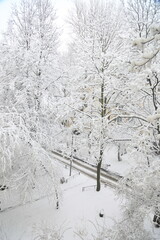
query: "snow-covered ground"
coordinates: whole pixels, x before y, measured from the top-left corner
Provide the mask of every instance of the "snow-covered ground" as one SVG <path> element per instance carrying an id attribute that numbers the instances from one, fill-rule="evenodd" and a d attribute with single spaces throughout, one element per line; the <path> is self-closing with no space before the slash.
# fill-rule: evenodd
<path id="1" fill-rule="evenodd" d="M 117 220 L 121 218 L 122 212 L 121 208 L 122 202 L 118 200 L 113 189 L 102 185 L 102 189 L 99 193 L 95 191 L 95 180 L 88 177 L 75 171 L 71 172 L 73 176 L 69 177 L 69 168 L 61 164 L 62 171 L 61 175 L 68 181 L 62 184 L 61 183 L 62 194 L 60 204 L 60 208 L 56 210 L 56 205 L 53 195 L 31 203 L 28 203 L 24 206 L 17 207 L 11 210 L 9 209 L 6 211 L 0 213 L 0 240 L 35 240 L 35 237 L 45 231 L 46 235 L 51 231 L 60 234 L 64 234 L 64 240 L 76 240 L 81 239 L 77 236 L 81 234 L 85 235 L 85 240 L 91 240 L 90 235 L 96 233 L 96 227 L 100 228 L 104 226 L 111 227 Z M 150 230 L 154 234 L 155 239 L 159 240 L 159 229 L 155 228 L 152 222 L 152 216 L 148 216 L 145 222 L 146 229 Z M 100 211 L 104 212 L 104 216 L 102 219 L 99 215 Z M 44 238 L 36 238 L 39 239 L 49 240 L 45 236 Z M 52 239 L 62 239 L 57 237 Z"/>
<path id="2" fill-rule="evenodd" d="M 131 153 L 128 148 L 126 152 L 125 149 L 125 143 L 122 142 L 121 144 L 121 148 L 120 152 L 122 153 L 120 157 L 122 161 L 118 161 L 118 145 L 115 143 L 111 143 L 106 146 L 104 153 L 102 165 L 103 168 L 119 174 L 119 175 L 124 176 L 130 172 L 132 168 L 135 168 L 139 163 L 137 158 L 134 158 L 133 153 L 131 155 Z M 96 165 L 96 163 L 89 158 L 87 158 L 88 154 L 86 149 L 88 148 L 82 148 L 81 151 L 79 151 L 77 155 L 75 153 L 75 156 L 81 159 L 82 159 L 86 162 Z M 135 151 L 136 153 L 136 150 Z"/>
<path id="3" fill-rule="evenodd" d="M 107 169 L 113 172 L 116 172 L 123 176 L 124 176 L 130 172 L 130 170 L 138 164 L 138 162 L 135 162 L 135 159 L 131 158 L 132 157 L 128 154 L 130 153 L 124 154 L 121 156 L 122 161 L 118 161 L 118 149 L 116 145 L 111 144 L 105 149 L 103 162 L 103 166 Z"/>
<path id="4" fill-rule="evenodd" d="M 34 230 L 37 229 L 41 229 L 47 226 L 53 229 L 53 228 L 62 229 L 59 231 L 65 231 L 64 235 L 64 239 L 67 240 L 79 239 L 76 233 L 77 233 L 87 228 L 86 231 L 92 233 L 96 230 L 90 222 L 98 224 L 103 225 L 104 219 L 108 227 L 113 223 L 112 219 L 118 220 L 121 214 L 120 208 L 121 204 L 116 198 L 115 194 L 112 189 L 108 187 L 106 188 L 102 186 L 102 191 L 96 193 L 94 186 L 96 181 L 81 174 L 80 175 L 76 172 L 73 172 L 74 177 L 68 179 L 67 183 L 62 184 L 62 196 L 60 204 L 60 208 L 57 210 L 51 195 L 50 199 L 44 198 L 33 203 L 28 204 L 24 206 L 18 207 L 12 210 L 5 211 L 0 213 L 1 238 L 0 239 L 5 240 L 30 240 L 34 239 L 35 232 L 40 232 L 40 230 Z M 66 178 L 68 178 L 69 170 L 63 167 L 63 171 L 62 175 Z M 100 218 L 99 214 L 102 209 L 104 212 L 104 218 Z M 83 192 L 82 187 L 87 187 Z"/>

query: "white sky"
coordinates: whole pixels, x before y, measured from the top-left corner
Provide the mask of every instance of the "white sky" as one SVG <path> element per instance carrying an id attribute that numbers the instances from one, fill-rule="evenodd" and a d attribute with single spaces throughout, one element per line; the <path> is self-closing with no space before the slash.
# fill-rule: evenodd
<path id="1" fill-rule="evenodd" d="M 0 0 L 0 33 L 1 33 L 6 29 L 7 21 L 9 17 L 10 13 L 10 11 L 11 7 L 10 9 L 11 2 L 13 3 L 17 0 Z"/>
<path id="2" fill-rule="evenodd" d="M 65 48 L 65 42 L 69 41 L 69 33 L 67 27 L 65 23 L 66 22 L 65 19 L 66 18 L 68 13 L 68 9 L 72 6 L 72 0 L 50 0 L 54 2 L 56 5 L 58 17 L 58 23 L 60 27 L 61 27 L 63 32 L 62 37 L 62 48 Z M 20 2 L 20 0 L 0 0 L 0 38 L 3 31 L 5 31 L 7 27 L 7 23 L 11 12 L 11 8 L 12 4 Z"/>

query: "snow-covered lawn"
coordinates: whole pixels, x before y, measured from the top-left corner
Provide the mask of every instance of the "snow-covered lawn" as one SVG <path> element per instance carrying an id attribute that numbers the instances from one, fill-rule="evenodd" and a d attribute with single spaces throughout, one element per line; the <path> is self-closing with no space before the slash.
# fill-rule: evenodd
<path id="1" fill-rule="evenodd" d="M 83 192 L 82 189 L 84 187 L 91 186 L 95 185 L 95 180 L 81 174 L 80 175 L 75 172 L 73 172 L 74 177 L 69 178 L 67 183 L 62 184 L 62 196 L 60 204 L 60 208 L 57 210 L 55 206 L 55 202 L 52 200 L 52 196 L 50 199 L 46 198 L 40 200 L 17 208 L 0 213 L 0 224 L 2 232 L 8 237 L 5 239 L 4 235 L 3 236 L 4 240 L 32 240 L 35 233 L 34 227 L 41 228 L 45 226 L 61 228 L 61 231 L 66 230 L 64 234 L 64 239 L 67 240 L 79 239 L 75 232 L 84 231 L 86 227 L 88 231 L 93 233 L 95 230 L 92 223 L 100 223 L 98 224 L 103 225 L 104 219 L 108 227 L 113 223 L 112 218 L 117 220 L 120 216 L 120 202 L 116 199 L 115 194 L 112 189 L 108 188 L 102 187 L 102 191 L 98 192 L 95 191 L 94 187 L 86 188 Z M 69 170 L 63 167 L 63 176 L 67 177 Z M 104 218 L 99 218 L 99 213 L 103 208 L 104 214 Z"/>
<path id="2" fill-rule="evenodd" d="M 130 170 L 138 164 L 139 163 L 134 160 L 136 159 L 131 158 L 130 154 L 128 153 L 121 156 L 122 161 L 118 161 L 118 151 L 117 146 L 112 144 L 107 147 L 106 148 L 104 154 L 103 166 L 107 169 L 111 171 L 119 173 L 122 176 L 124 176 L 130 172 Z"/>

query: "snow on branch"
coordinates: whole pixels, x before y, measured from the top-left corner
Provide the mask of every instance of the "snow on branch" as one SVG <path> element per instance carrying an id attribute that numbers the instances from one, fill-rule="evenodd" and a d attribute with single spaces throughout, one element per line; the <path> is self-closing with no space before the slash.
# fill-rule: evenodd
<path id="1" fill-rule="evenodd" d="M 127 118 L 129 119 L 133 118 L 138 119 L 143 121 L 148 122 L 144 117 L 133 115 L 119 115 L 117 116 L 109 121 L 108 120 L 108 124 L 112 123 L 112 122 L 117 120 L 121 118 Z"/>
<path id="2" fill-rule="evenodd" d="M 152 123 L 156 120 L 160 119 L 160 114 L 156 114 L 154 115 L 150 115 L 147 117 L 147 121 Z"/>
<path id="3" fill-rule="evenodd" d="M 141 47 L 142 45 L 150 42 L 154 40 L 155 37 L 153 37 L 149 38 L 145 39 L 147 38 L 138 38 L 133 41 L 133 46 L 137 46 Z"/>
<path id="4" fill-rule="evenodd" d="M 155 57 L 157 57 L 155 56 L 159 53 L 160 49 L 156 50 L 155 52 L 151 53 L 146 53 L 143 55 L 143 59 L 139 61 L 136 62 L 136 61 L 132 63 L 134 66 L 141 67 L 148 63 L 149 62 Z"/>
<path id="5" fill-rule="evenodd" d="M 155 36 L 159 34 L 160 34 L 160 25 L 158 24 L 159 25 L 155 24 L 153 26 L 152 24 L 151 30 L 153 35 Z"/>

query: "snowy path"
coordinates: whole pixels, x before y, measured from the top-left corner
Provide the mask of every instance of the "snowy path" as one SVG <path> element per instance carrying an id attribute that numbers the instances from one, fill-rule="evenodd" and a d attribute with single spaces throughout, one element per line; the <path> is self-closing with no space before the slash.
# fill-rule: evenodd
<path id="1" fill-rule="evenodd" d="M 86 175 L 94 179 L 96 179 L 96 167 L 93 166 L 86 163 L 82 161 L 81 162 L 77 160 L 74 158 L 72 163 L 72 167 L 77 170 Z M 111 187 L 115 188 L 117 185 L 118 180 L 122 179 L 121 178 L 120 176 L 115 174 L 116 173 L 110 173 L 112 172 L 104 171 L 102 168 L 101 173 L 101 182 Z M 52 152 L 51 156 L 53 157 L 54 155 L 54 159 L 58 159 L 57 160 L 64 163 L 65 164 L 70 165 L 70 160 L 67 158 L 62 157 L 59 153 L 57 154 L 56 152 Z"/>

